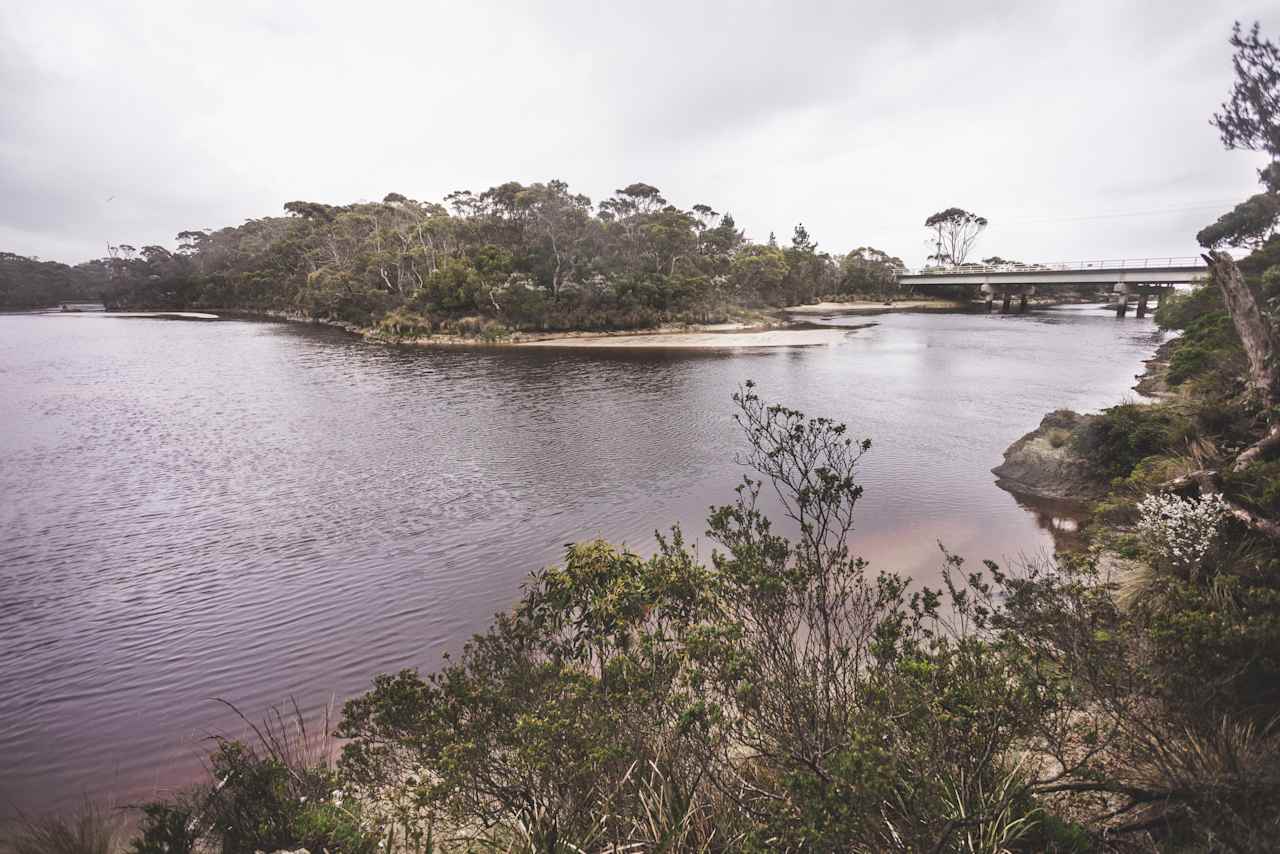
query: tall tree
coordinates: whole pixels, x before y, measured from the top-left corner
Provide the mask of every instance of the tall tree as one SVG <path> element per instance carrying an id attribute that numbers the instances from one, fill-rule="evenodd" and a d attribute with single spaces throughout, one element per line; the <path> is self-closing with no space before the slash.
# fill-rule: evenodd
<path id="1" fill-rule="evenodd" d="M 1243 149 L 1267 152 L 1275 163 L 1280 157 L 1280 51 L 1274 43 L 1261 37 L 1259 23 L 1255 22 L 1246 36 L 1243 32 L 1238 20 L 1234 25 L 1230 43 L 1235 50 L 1232 61 L 1236 79 L 1229 98 L 1211 119 L 1211 124 L 1219 130 L 1222 141 L 1228 149 Z"/>
<path id="2" fill-rule="evenodd" d="M 1267 152 L 1273 162 L 1258 175 L 1268 190 L 1245 201 L 1196 236 L 1202 245 L 1212 249 L 1224 243 L 1259 246 L 1271 234 L 1280 218 L 1280 194 L 1274 192 L 1280 158 L 1280 50 L 1270 40 L 1263 39 L 1256 21 L 1246 37 L 1237 21 L 1229 43 L 1235 48 L 1233 63 L 1236 79 L 1229 99 L 1210 121 L 1219 130 L 1225 147 Z M 1265 306 L 1227 253 L 1211 251 L 1206 257 L 1249 361 L 1251 386 L 1271 411 L 1280 403 L 1280 347 L 1274 318 L 1269 316 Z"/>
<path id="3" fill-rule="evenodd" d="M 936 213 L 927 218 L 924 224 L 930 231 L 934 239 L 936 250 L 933 260 L 941 264 L 959 265 L 964 263 L 982 231 L 988 226 L 988 220 L 984 217 L 957 207 L 952 207 Z"/>
<path id="4" fill-rule="evenodd" d="M 553 299 L 557 299 L 566 282 L 573 281 L 579 273 L 590 219 L 591 201 L 584 195 L 570 193 L 566 182 L 553 180 L 545 184 L 535 184 L 520 192 L 515 198 L 515 206 L 529 212 L 532 232 L 537 235 L 537 242 L 546 260 L 543 273 Z"/>
<path id="5" fill-rule="evenodd" d="M 1274 225 L 1274 210 L 1257 201 L 1274 193 L 1277 156 L 1280 152 L 1280 52 L 1271 42 L 1261 39 L 1257 23 L 1244 38 L 1237 22 L 1230 42 L 1236 50 L 1233 61 L 1236 77 L 1231 98 L 1211 121 L 1220 130 L 1225 147 L 1266 151 L 1274 158 L 1271 165 L 1259 173 L 1269 192 L 1253 197 L 1196 236 L 1210 250 L 1205 257 L 1248 361 L 1248 386 L 1258 399 L 1268 427 L 1263 437 L 1237 455 L 1228 467 L 1238 472 L 1280 445 L 1280 332 L 1264 301 L 1226 252 L 1215 251 L 1212 247 L 1242 233 L 1239 224 L 1223 223 L 1234 215 L 1255 230 L 1269 218 Z M 1280 524 L 1260 518 L 1244 507 L 1229 502 L 1230 513 L 1245 524 L 1271 538 L 1280 541 Z M 1189 475 L 1203 490 L 1216 491 L 1217 472 L 1201 471 Z"/>

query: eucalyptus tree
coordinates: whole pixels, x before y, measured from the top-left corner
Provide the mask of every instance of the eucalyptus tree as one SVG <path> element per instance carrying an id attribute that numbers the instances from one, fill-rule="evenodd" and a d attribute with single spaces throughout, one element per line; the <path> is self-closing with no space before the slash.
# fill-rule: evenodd
<path id="1" fill-rule="evenodd" d="M 750 302 L 772 303 L 777 301 L 783 283 L 789 271 L 788 261 L 782 250 L 775 245 L 749 244 L 740 249 L 734 256 L 730 268 L 730 281 L 737 296 Z"/>
<path id="2" fill-rule="evenodd" d="M 951 207 L 935 213 L 926 219 L 923 226 L 931 232 L 937 250 L 931 259 L 940 264 L 959 266 L 965 262 L 978 238 L 988 225 L 988 220 L 984 217 L 957 207 Z"/>
<path id="3" fill-rule="evenodd" d="M 840 263 L 842 278 L 842 290 L 849 293 L 866 294 L 874 294 L 882 299 L 890 295 L 897 289 L 897 271 L 905 266 L 900 259 L 876 248 L 863 246 L 853 250 L 844 256 Z"/>
<path id="4" fill-rule="evenodd" d="M 591 201 L 586 195 L 570 193 L 567 182 L 553 180 L 545 184 L 536 183 L 517 192 L 511 201 L 513 210 L 522 212 L 528 219 L 527 231 L 531 265 L 536 277 L 549 289 L 553 300 L 558 300 L 566 282 L 578 282 L 583 276 L 591 248 Z"/>

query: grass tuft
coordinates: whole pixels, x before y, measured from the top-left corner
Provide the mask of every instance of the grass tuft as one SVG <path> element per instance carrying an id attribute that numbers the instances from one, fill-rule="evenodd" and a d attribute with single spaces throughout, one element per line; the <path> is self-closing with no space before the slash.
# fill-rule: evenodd
<path id="1" fill-rule="evenodd" d="M 0 850 L 17 854 L 114 854 L 121 850 L 124 834 L 124 823 L 119 812 L 87 800 L 74 814 L 33 817 L 20 815 L 14 830 L 8 840 L 0 840 Z"/>

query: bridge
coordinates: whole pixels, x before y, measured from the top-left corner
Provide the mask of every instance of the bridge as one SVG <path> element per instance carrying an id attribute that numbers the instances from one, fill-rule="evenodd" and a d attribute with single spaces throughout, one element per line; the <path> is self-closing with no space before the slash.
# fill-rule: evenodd
<path id="1" fill-rule="evenodd" d="M 901 270 L 898 274 L 899 283 L 911 287 L 926 287 L 968 285 L 981 287 L 989 312 L 996 297 L 1002 300 L 1001 312 L 1008 313 L 1013 296 L 1020 298 L 1019 311 L 1025 311 L 1028 297 L 1040 286 L 1079 286 L 1112 287 L 1117 317 L 1126 316 L 1130 296 L 1137 296 L 1137 317 L 1145 317 L 1149 295 L 1155 294 L 1161 304 L 1166 293 L 1179 284 L 1190 284 L 1207 276 L 1207 263 L 1199 257 L 1166 257 L 1168 258 L 1119 259 L 1041 264 L 965 264 L 952 267 L 928 267 L 917 270 Z"/>

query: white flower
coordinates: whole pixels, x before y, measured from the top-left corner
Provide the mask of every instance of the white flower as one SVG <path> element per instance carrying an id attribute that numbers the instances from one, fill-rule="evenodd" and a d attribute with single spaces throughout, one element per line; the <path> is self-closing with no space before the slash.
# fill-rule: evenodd
<path id="1" fill-rule="evenodd" d="M 1137 528 L 1145 543 L 1153 554 L 1170 568 L 1194 578 L 1201 571 L 1203 562 L 1214 544 L 1227 511 L 1225 499 L 1213 492 L 1196 500 L 1165 494 L 1151 494 L 1137 504 L 1140 516 Z"/>

